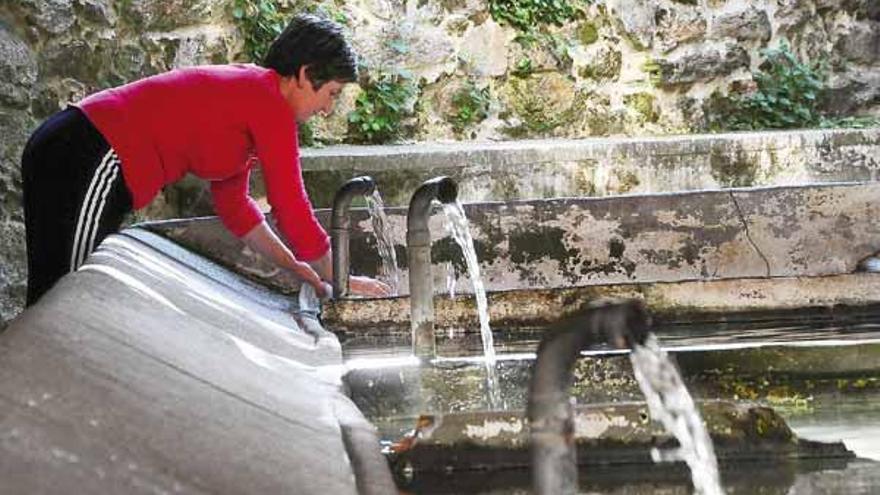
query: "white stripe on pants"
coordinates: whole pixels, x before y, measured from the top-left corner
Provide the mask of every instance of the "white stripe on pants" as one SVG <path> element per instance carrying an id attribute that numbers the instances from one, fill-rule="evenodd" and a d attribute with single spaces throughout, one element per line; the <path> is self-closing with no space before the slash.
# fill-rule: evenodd
<path id="1" fill-rule="evenodd" d="M 96 169 L 83 201 L 74 233 L 74 240 L 71 255 L 70 270 L 74 271 L 84 262 L 85 258 L 94 247 L 94 242 L 108 193 L 111 189 L 118 174 L 119 160 L 111 147 Z"/>

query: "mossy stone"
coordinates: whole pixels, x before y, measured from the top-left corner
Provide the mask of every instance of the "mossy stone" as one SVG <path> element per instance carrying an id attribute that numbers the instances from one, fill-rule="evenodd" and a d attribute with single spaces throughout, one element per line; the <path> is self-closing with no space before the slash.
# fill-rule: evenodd
<path id="1" fill-rule="evenodd" d="M 625 105 L 633 110 L 643 117 L 648 122 L 656 122 L 659 118 L 659 114 L 654 108 L 655 98 L 653 94 L 645 92 L 641 92 L 623 96 Z"/>
<path id="2" fill-rule="evenodd" d="M 578 71 L 579 77 L 583 79 L 604 80 L 612 80 L 617 79 L 620 74 L 622 66 L 622 55 L 619 50 L 612 48 L 606 48 L 597 53 L 596 59 L 593 63 L 580 67 Z"/>
<path id="3" fill-rule="evenodd" d="M 748 187 L 754 185 L 756 180 L 759 164 L 756 157 L 751 157 L 746 153 L 739 149 L 735 154 L 729 154 L 713 152 L 710 156 L 711 173 L 717 182 L 724 187 Z"/>
<path id="4" fill-rule="evenodd" d="M 511 79 L 502 92 L 502 97 L 511 114 L 516 116 L 520 122 L 503 130 L 511 137 L 530 137 L 551 135 L 555 129 L 571 124 L 577 116 L 577 97 L 573 103 L 571 96 L 575 91 L 573 83 L 563 75 L 556 73 L 547 73 L 543 74 L 535 74 L 526 79 Z"/>
<path id="5" fill-rule="evenodd" d="M 614 173 L 619 183 L 618 191 L 621 195 L 629 192 L 636 188 L 640 185 L 640 181 L 638 175 L 630 169 L 625 171 L 618 169 Z"/>
<path id="6" fill-rule="evenodd" d="M 584 45 L 589 45 L 594 43 L 599 40 L 599 35 L 598 30 L 594 23 L 586 22 L 579 27 L 577 35 L 580 42 Z"/>

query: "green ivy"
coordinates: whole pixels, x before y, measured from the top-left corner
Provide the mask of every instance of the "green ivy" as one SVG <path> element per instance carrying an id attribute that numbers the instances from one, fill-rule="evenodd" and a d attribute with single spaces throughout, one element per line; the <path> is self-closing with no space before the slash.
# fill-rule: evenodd
<path id="1" fill-rule="evenodd" d="M 535 71 L 532 60 L 529 58 L 522 58 L 516 62 L 512 71 L 511 72 L 512 75 L 519 78 L 526 78 L 532 74 Z"/>
<path id="2" fill-rule="evenodd" d="M 309 121 L 298 123 L 298 143 L 300 147 L 314 147 L 320 145 L 316 138 L 313 124 Z"/>
<path id="3" fill-rule="evenodd" d="M 875 127 L 880 127 L 880 117 L 868 116 L 844 116 L 840 117 L 824 117 L 820 127 L 827 128 L 854 128 L 859 129 Z"/>
<path id="4" fill-rule="evenodd" d="M 567 0 L 489 0 L 489 10 L 493 19 L 500 24 L 506 24 L 524 32 L 530 32 L 540 25 L 547 24 L 561 26 L 575 17 L 578 11 L 573 1 Z"/>
<path id="5" fill-rule="evenodd" d="M 344 11 L 339 8 L 335 6 L 328 6 L 323 8 L 326 13 L 326 17 L 341 25 L 346 26 L 350 25 L 350 20 Z"/>
<path id="6" fill-rule="evenodd" d="M 454 112 L 450 119 L 454 131 L 459 134 L 472 125 L 480 122 L 488 117 L 490 103 L 491 101 L 488 87 L 478 88 L 474 83 L 469 81 L 468 83 L 453 95 L 452 102 Z"/>
<path id="7" fill-rule="evenodd" d="M 389 142 L 400 137 L 402 120 L 410 114 L 408 104 L 416 93 L 416 87 L 409 74 L 402 72 L 396 73 L 380 73 L 374 78 L 362 85 L 362 89 L 355 102 L 355 108 L 348 116 L 349 127 L 348 136 L 354 142 L 376 144 Z"/>
<path id="8" fill-rule="evenodd" d="M 233 0 L 232 7 L 232 15 L 237 28 L 244 41 L 244 53 L 248 61 L 258 63 L 262 61 L 275 38 L 283 31 L 287 22 L 287 16 L 280 11 L 278 3 L 272 0 Z"/>
<path id="9" fill-rule="evenodd" d="M 713 97 L 710 107 L 709 128 L 715 130 L 743 130 L 817 127 L 822 123 L 823 117 L 816 106 L 824 86 L 825 74 L 821 65 L 803 63 L 794 55 L 786 43 L 782 43 L 777 48 L 762 50 L 765 60 L 759 72 L 753 76 L 758 88 L 754 93 L 742 96 Z"/>

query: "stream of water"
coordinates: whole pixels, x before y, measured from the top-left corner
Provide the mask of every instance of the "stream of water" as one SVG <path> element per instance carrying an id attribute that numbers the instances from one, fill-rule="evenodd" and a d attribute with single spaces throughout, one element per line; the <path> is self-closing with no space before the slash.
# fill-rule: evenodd
<path id="1" fill-rule="evenodd" d="M 724 493 L 720 483 L 717 461 L 711 439 L 688 391 L 684 385 L 679 372 L 664 350 L 660 348 L 655 337 L 650 334 L 644 346 L 637 345 L 630 357 L 635 377 L 644 395 L 652 418 L 662 423 L 666 429 L 676 437 L 680 445 L 678 449 L 662 451 L 654 448 L 651 454 L 655 462 L 665 462 L 684 461 L 689 466 L 696 495 L 719 495 Z"/>
<path id="2" fill-rule="evenodd" d="M 443 205 L 452 235 L 462 250 L 472 283 L 479 316 L 480 330 L 487 377 L 487 389 L 490 408 L 497 409 L 501 404 L 501 400 L 497 385 L 497 380 L 495 367 L 496 359 L 493 336 L 489 322 L 488 307 L 486 292 L 482 281 L 479 264 L 470 230 L 469 224 L 460 201 Z"/>
<path id="3" fill-rule="evenodd" d="M 380 279 L 384 280 L 391 287 L 392 295 L 399 295 L 400 276 L 394 244 L 390 236 L 388 225 L 388 219 L 384 210 L 384 202 L 378 189 L 375 189 L 371 196 L 366 196 L 366 201 L 374 232 L 377 242 L 377 246 L 381 261 L 380 272 Z"/>

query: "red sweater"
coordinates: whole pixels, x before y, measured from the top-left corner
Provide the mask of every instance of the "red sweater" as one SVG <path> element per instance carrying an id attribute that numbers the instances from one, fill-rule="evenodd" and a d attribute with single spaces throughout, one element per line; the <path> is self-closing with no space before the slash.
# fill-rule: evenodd
<path id="1" fill-rule="evenodd" d="M 330 248 L 327 234 L 316 219 L 303 184 L 298 150 L 297 131 L 294 114 L 279 91 L 279 76 L 272 70 L 250 65 L 222 65 L 179 69 L 91 95 L 78 104 L 119 155 L 125 182 L 132 195 L 134 209 L 147 205 L 162 188 L 190 173 L 209 181 L 215 209 L 225 226 L 239 238 L 263 221 L 263 214 L 248 193 L 250 169 L 256 156 L 261 164 L 269 203 L 282 233 L 299 259 L 310 261 L 322 257 Z"/>

